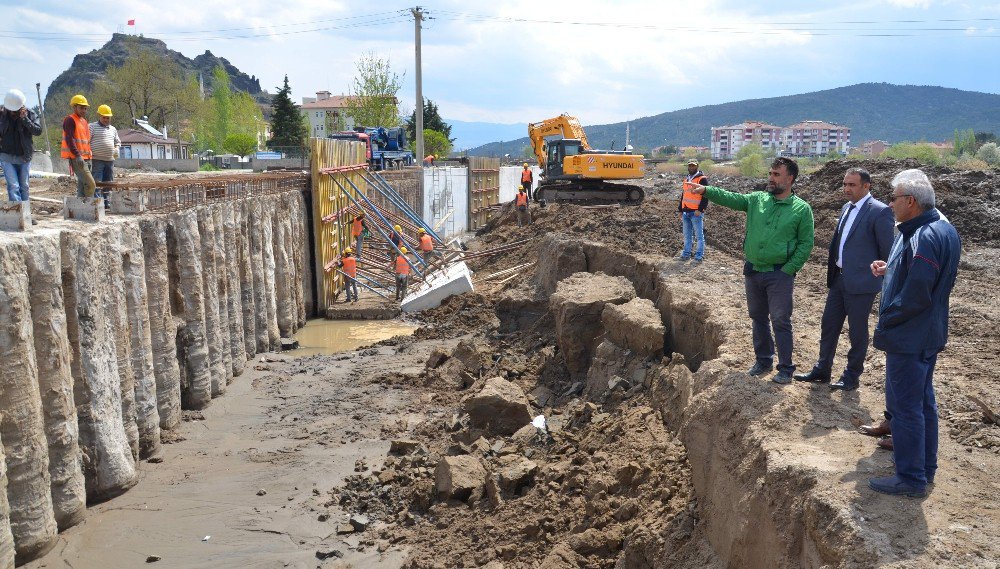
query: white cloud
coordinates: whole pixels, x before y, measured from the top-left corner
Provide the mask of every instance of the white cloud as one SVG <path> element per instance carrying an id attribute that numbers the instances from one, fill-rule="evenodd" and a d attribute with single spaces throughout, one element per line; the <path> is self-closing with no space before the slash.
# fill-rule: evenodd
<path id="1" fill-rule="evenodd" d="M 22 61 L 36 63 L 41 63 L 45 60 L 37 51 L 27 46 L 20 43 L 0 43 L 0 59 Z"/>

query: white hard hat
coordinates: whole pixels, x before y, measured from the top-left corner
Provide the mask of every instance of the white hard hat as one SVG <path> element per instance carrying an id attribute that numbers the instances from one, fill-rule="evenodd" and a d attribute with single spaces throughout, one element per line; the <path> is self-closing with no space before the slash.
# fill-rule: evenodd
<path id="1" fill-rule="evenodd" d="M 4 99 L 4 107 L 10 111 L 19 111 L 25 104 L 26 99 L 24 94 L 20 91 L 16 89 L 10 89 L 7 93 Z"/>

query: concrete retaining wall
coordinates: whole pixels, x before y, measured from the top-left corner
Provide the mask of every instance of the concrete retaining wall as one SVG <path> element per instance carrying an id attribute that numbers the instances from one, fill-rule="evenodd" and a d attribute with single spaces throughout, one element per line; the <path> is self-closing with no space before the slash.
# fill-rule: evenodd
<path id="1" fill-rule="evenodd" d="M 298 168 L 306 171 L 310 171 L 310 158 L 263 159 L 249 158 L 249 167 L 255 172 L 260 172 L 269 169 L 274 169 L 278 168 L 283 169 L 294 168 Z"/>
<path id="2" fill-rule="evenodd" d="M 500 199 L 501 203 L 512 201 L 515 197 L 520 186 L 521 174 L 523 167 L 507 166 L 500 167 Z M 537 187 L 541 171 L 539 167 L 535 166 L 531 166 L 533 173 L 533 189 Z"/>
<path id="3" fill-rule="evenodd" d="M 468 169 L 463 167 L 434 167 L 424 169 L 424 190 L 422 219 L 433 227 L 439 227 L 437 231 L 443 238 L 467 232 L 469 188 Z"/>
<path id="4" fill-rule="evenodd" d="M 279 340 L 306 324 L 304 283 L 309 283 L 307 211 L 302 193 L 290 192 L 238 201 L 219 202 L 162 216 L 113 217 L 103 224 L 77 224 L 70 228 L 39 229 L 27 234 L 0 234 L 0 368 L 0 569 L 10 567 L 11 535 L 18 565 L 47 552 L 55 543 L 58 531 L 82 521 L 86 503 L 110 498 L 131 488 L 138 480 L 137 462 L 158 452 L 161 431 L 178 426 L 181 408 L 201 409 L 222 393 L 256 353 L 279 348 Z"/>

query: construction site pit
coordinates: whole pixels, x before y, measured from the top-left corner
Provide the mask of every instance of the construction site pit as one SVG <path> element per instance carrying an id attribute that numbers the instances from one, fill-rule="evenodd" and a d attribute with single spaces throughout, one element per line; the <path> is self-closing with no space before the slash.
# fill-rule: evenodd
<path id="1" fill-rule="evenodd" d="M 963 238 L 963 259 L 951 304 L 951 338 L 934 374 L 942 429 L 938 480 L 926 499 L 889 498 L 869 490 L 867 479 L 892 473 L 891 457 L 855 427 L 882 418 L 884 354 L 870 349 L 858 392 L 838 393 L 823 385 L 781 385 L 743 373 L 754 361 L 742 279 L 743 214 L 712 205 L 706 214 L 707 253 L 701 266 L 680 262 L 679 182 L 652 176 L 643 181 L 647 200 L 630 208 L 557 205 L 533 209 L 533 224 L 519 228 L 508 207 L 466 243 L 472 252 L 524 240 L 519 250 L 471 260 L 477 291 L 449 298 L 436 308 L 377 322 L 307 320 L 294 303 L 263 305 L 263 342 L 240 376 L 209 406 L 184 410 L 157 452 L 136 463 L 137 481 L 114 499 L 89 500 L 86 519 L 59 533 L 57 544 L 24 567 L 98 568 L 156 563 L 171 567 L 602 568 L 727 567 L 1000 567 L 1000 515 L 997 504 L 1000 428 L 995 423 L 1000 359 L 998 175 L 930 168 L 940 204 Z M 795 283 L 794 362 L 805 370 L 815 361 L 824 298 L 826 250 L 843 200 L 843 171 L 853 165 L 872 171 L 874 197 L 885 198 L 891 176 L 916 162 L 834 162 L 796 182 L 796 192 L 815 209 L 817 247 Z M 727 177 L 710 182 L 730 190 L 752 191 L 760 180 Z M 288 197 L 263 205 L 277 221 L 284 206 L 301 215 L 302 204 Z M 293 223 L 274 233 L 302 247 L 302 231 Z M 281 332 L 272 340 L 269 314 L 284 315 Z M 279 351 L 282 336 L 298 338 L 300 350 Z M 845 330 L 834 367 L 843 368 L 848 343 Z M 283 260 L 296 280 L 305 262 Z"/>

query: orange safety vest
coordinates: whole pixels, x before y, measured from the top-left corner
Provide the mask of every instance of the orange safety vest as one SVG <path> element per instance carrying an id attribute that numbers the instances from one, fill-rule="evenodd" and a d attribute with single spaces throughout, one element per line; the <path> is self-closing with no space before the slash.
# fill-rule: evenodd
<path id="1" fill-rule="evenodd" d="M 522 183 L 531 182 L 532 180 L 532 173 L 530 169 L 524 169 L 523 171 L 522 169 L 521 181 Z"/>
<path id="2" fill-rule="evenodd" d="M 361 235 L 363 229 L 362 220 L 360 217 L 356 217 L 353 221 L 352 236 L 357 237 Z"/>
<path id="3" fill-rule="evenodd" d="M 352 278 L 357 278 L 357 258 L 352 256 L 346 256 L 342 258 L 343 269 L 345 273 Z"/>
<path id="4" fill-rule="evenodd" d="M 433 247 L 432 238 L 428 235 L 424 234 L 420 239 L 421 250 L 427 252 L 433 251 Z"/>
<path id="5" fill-rule="evenodd" d="M 527 194 L 523 192 L 518 192 L 516 199 L 516 206 L 528 206 L 528 198 Z"/>
<path id="6" fill-rule="evenodd" d="M 70 115 L 75 124 L 73 139 L 77 150 L 81 158 L 88 160 L 92 159 L 92 154 L 91 150 L 89 124 L 85 118 L 79 117 L 75 112 Z M 71 151 L 67 142 L 65 133 L 63 133 L 61 144 L 61 158 L 72 159 L 75 157 Z"/>
<path id="7" fill-rule="evenodd" d="M 702 184 L 705 179 L 705 175 L 698 175 L 697 177 L 686 179 L 683 184 L 682 209 L 690 211 L 698 211 L 703 195 L 696 194 L 691 191 L 691 182 L 698 184 Z"/>
<path id="8" fill-rule="evenodd" d="M 397 275 L 410 275 L 410 266 L 407 259 L 404 255 L 398 255 L 395 260 L 395 267 Z"/>

